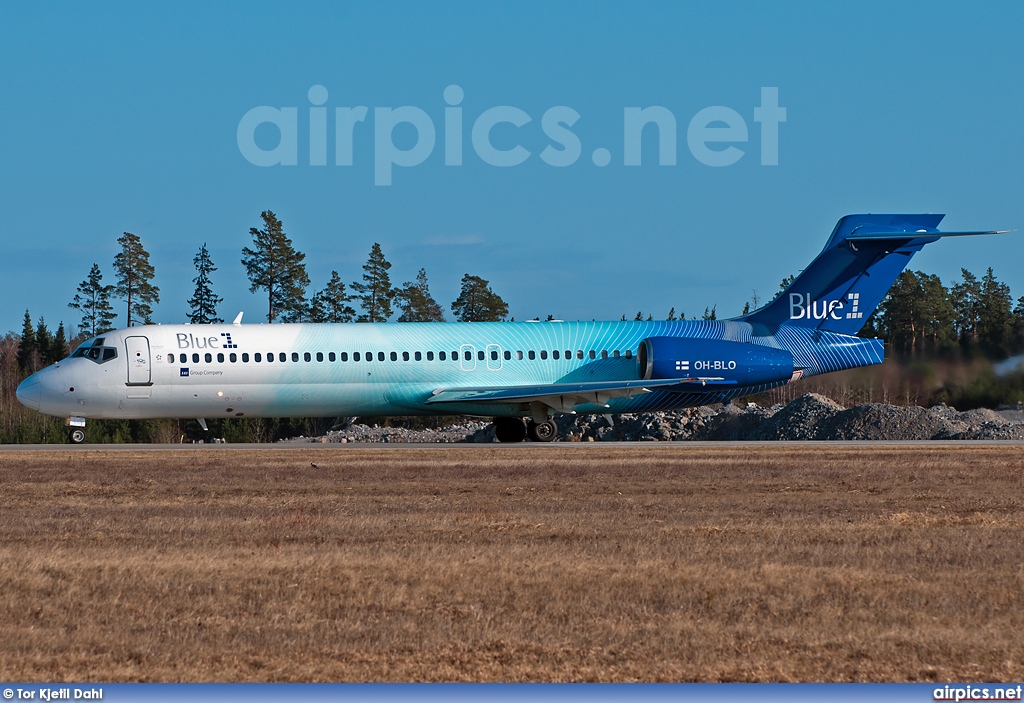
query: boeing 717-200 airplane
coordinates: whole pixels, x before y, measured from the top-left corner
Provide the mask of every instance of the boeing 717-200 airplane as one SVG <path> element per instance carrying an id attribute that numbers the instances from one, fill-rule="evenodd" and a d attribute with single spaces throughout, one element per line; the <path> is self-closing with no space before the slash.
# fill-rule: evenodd
<path id="1" fill-rule="evenodd" d="M 82 343 L 71 356 L 30 376 L 16 389 L 19 402 L 44 414 L 67 417 L 72 443 L 85 441 L 85 419 L 196 418 L 205 427 L 207 417 L 314 417 L 460 414 L 493 417 L 497 436 L 501 442 L 551 441 L 557 434 L 553 416 L 564 413 L 635 413 L 723 402 L 776 387 L 807 376 L 883 362 L 883 341 L 855 336 L 916 251 L 942 237 L 998 232 L 938 232 L 943 215 L 933 214 L 849 215 L 839 220 L 823 250 L 783 294 L 758 310 L 732 320 L 710 321 L 330 324 L 241 324 L 241 314 L 234 324 L 141 326 L 109 332 Z"/>

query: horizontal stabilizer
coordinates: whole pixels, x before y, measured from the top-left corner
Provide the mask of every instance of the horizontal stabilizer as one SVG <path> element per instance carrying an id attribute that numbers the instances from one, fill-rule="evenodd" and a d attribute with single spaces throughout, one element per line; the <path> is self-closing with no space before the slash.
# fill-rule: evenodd
<path id="1" fill-rule="evenodd" d="M 1008 233 L 1016 230 L 979 231 L 944 232 L 921 230 L 914 232 L 898 231 L 880 232 L 857 232 L 846 237 L 846 241 L 871 241 L 894 240 L 904 240 L 916 238 L 936 238 L 962 236 L 971 236 L 990 235 Z"/>

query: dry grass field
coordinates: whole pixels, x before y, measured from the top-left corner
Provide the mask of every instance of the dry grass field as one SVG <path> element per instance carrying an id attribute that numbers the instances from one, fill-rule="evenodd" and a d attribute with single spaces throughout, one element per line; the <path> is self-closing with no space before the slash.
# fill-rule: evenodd
<path id="1" fill-rule="evenodd" d="M 372 448 L 166 451 L 32 451 L 0 453 L 0 679 L 11 681 L 437 681 L 677 681 L 1020 680 L 1024 675 L 1024 451 L 1020 447 L 640 446 L 461 447 L 398 451 Z"/>

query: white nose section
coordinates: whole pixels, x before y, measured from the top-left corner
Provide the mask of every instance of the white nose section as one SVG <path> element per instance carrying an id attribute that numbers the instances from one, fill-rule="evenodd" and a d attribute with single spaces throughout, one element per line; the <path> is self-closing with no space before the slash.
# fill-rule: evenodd
<path id="1" fill-rule="evenodd" d="M 17 399 L 25 406 L 38 411 L 40 407 L 41 389 L 39 381 L 33 377 L 29 377 L 19 385 L 16 391 Z"/>

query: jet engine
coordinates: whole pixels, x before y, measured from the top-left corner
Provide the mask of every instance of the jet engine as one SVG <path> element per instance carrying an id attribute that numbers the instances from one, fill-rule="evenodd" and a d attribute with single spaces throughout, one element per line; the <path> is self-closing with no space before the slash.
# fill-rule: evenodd
<path id="1" fill-rule="evenodd" d="M 734 382 L 739 386 L 752 386 L 775 383 L 791 379 L 795 370 L 793 357 L 790 351 L 743 342 L 672 337 L 650 337 L 641 342 L 637 356 L 639 377 L 644 380 L 680 378 L 720 378 L 727 382 Z"/>

